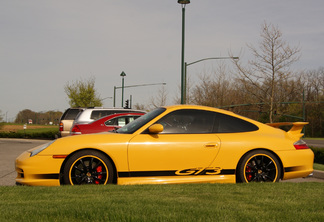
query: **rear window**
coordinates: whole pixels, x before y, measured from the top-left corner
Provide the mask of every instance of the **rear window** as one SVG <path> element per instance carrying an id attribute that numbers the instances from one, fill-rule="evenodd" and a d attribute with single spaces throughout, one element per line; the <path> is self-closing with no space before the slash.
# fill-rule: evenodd
<path id="1" fill-rule="evenodd" d="M 259 129 L 257 126 L 251 123 L 241 119 L 231 116 L 219 113 L 217 113 L 215 120 L 214 131 L 217 133 L 229 133 L 246 132 L 255 131 Z"/>
<path id="2" fill-rule="evenodd" d="M 84 110 L 81 109 L 68 109 L 68 111 L 67 109 L 63 115 L 62 114 L 61 120 L 75 120 L 76 116 L 81 112 Z"/>

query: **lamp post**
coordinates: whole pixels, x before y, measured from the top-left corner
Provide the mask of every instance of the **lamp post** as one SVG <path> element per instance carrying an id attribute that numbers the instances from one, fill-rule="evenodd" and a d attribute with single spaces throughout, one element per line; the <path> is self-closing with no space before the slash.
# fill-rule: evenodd
<path id="1" fill-rule="evenodd" d="M 122 96 L 121 103 L 121 107 L 123 107 L 124 92 L 124 78 L 126 75 L 123 71 L 120 75 L 122 78 Z"/>
<path id="2" fill-rule="evenodd" d="M 117 106 L 116 105 L 116 91 L 117 87 L 115 85 L 114 87 L 113 100 L 113 107 Z"/>
<path id="3" fill-rule="evenodd" d="M 181 61 L 181 104 L 185 104 L 185 96 L 186 92 L 185 85 L 186 78 L 185 73 L 184 52 L 185 38 L 185 6 L 190 3 L 190 0 L 178 0 L 178 3 L 181 4 L 182 8 L 182 44 Z"/>
<path id="4" fill-rule="evenodd" d="M 187 88 L 186 84 L 187 80 L 186 78 L 187 74 L 187 66 L 192 65 L 199 62 L 207 60 L 222 59 L 239 59 L 239 57 L 213 57 L 211 58 L 204 58 L 190 63 L 186 63 L 185 61 L 184 66 L 184 74 L 185 78 L 183 84 L 184 91 L 185 93 L 183 95 L 183 102 L 185 102 L 180 104 L 185 104 L 186 102 L 186 92 Z"/>

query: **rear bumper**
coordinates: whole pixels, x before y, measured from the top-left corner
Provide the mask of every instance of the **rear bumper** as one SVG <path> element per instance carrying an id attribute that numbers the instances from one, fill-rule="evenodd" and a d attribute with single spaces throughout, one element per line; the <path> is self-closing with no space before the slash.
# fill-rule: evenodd
<path id="1" fill-rule="evenodd" d="M 60 131 L 59 133 L 59 137 L 63 137 L 68 136 L 70 135 L 70 131 Z"/>
<path id="2" fill-rule="evenodd" d="M 283 180 L 296 178 L 307 177 L 313 172 L 314 154 L 311 149 L 306 149 L 302 150 L 297 150 L 281 152 L 280 155 L 285 158 L 281 158 L 283 166 L 284 171 Z"/>

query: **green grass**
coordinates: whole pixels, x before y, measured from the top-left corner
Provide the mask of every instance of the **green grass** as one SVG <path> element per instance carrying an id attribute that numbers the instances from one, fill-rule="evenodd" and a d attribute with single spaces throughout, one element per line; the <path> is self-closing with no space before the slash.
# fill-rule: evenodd
<path id="1" fill-rule="evenodd" d="M 122 221 L 294 221 L 323 221 L 324 215 L 324 183 L 266 183 L 262 184 L 202 184 L 180 185 L 154 185 L 120 186 L 113 185 L 105 186 L 87 186 L 39 187 L 0 187 L 0 221 Z"/>
<path id="2" fill-rule="evenodd" d="M 324 171 L 324 165 L 322 164 L 314 163 L 313 167 L 315 170 L 319 170 Z"/>
<path id="3" fill-rule="evenodd" d="M 28 134 L 37 133 L 43 133 L 54 132 L 58 132 L 58 128 L 57 126 L 55 127 L 49 128 L 45 128 L 29 129 L 28 128 L 25 130 L 18 130 L 18 133 L 24 133 Z"/>
<path id="4" fill-rule="evenodd" d="M 316 140 L 324 140 L 324 138 L 303 138 L 303 139 Z"/>

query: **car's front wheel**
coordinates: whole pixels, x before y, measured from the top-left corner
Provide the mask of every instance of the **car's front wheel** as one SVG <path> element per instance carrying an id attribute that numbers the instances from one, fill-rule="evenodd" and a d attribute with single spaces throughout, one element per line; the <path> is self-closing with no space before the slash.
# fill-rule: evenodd
<path id="1" fill-rule="evenodd" d="M 256 150 L 249 153 L 243 157 L 238 166 L 237 173 L 238 181 L 247 183 L 252 182 L 278 182 L 280 179 L 282 170 L 278 158 L 271 153 L 267 151 L 263 150 Z"/>
<path id="2" fill-rule="evenodd" d="M 71 156 L 67 161 L 64 168 L 64 174 L 63 176 L 64 184 L 76 185 L 93 184 L 103 184 L 103 185 L 107 184 L 112 183 L 114 175 L 113 167 L 110 161 L 106 156 L 99 152 L 91 150 L 85 150 L 76 153 Z"/>

